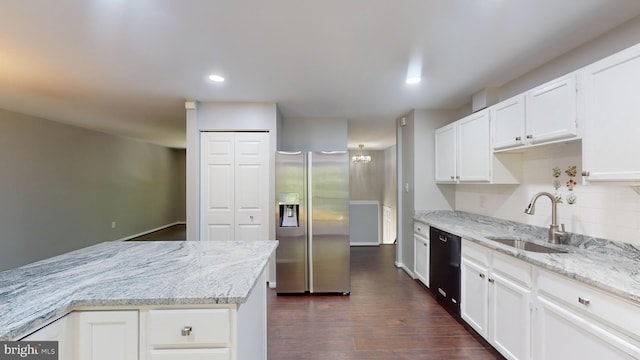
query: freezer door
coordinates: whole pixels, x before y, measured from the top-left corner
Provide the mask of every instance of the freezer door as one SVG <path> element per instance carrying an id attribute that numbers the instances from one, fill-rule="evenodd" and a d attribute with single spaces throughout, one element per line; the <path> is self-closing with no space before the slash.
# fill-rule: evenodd
<path id="1" fill-rule="evenodd" d="M 335 293 L 350 293 L 350 254 L 349 231 L 349 158 L 347 152 L 310 152 L 309 157 L 309 205 L 310 219 L 309 223 L 310 269 L 310 291 L 316 293 L 330 292 Z"/>
<path id="2" fill-rule="evenodd" d="M 301 152 L 291 153 L 278 152 L 275 157 L 276 195 L 276 239 L 280 241 L 276 253 L 276 292 L 281 293 L 303 293 L 308 290 L 307 245 L 306 233 L 307 227 L 306 196 L 306 175 L 305 167 L 306 161 L 305 154 Z"/>

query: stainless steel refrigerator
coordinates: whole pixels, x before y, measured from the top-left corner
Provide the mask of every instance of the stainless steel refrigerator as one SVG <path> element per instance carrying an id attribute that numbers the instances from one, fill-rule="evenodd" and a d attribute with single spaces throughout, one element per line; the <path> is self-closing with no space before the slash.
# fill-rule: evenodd
<path id="1" fill-rule="evenodd" d="M 276 239 L 280 241 L 276 254 L 276 289 L 278 294 L 295 293 L 350 293 L 349 197 L 349 157 L 347 151 L 335 152 L 276 152 Z"/>

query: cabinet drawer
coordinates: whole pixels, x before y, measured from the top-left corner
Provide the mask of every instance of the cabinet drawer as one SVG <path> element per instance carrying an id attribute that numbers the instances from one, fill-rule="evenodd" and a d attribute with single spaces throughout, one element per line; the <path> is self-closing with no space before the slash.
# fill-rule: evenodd
<path id="1" fill-rule="evenodd" d="M 230 313 L 229 309 L 178 309 L 174 310 L 150 310 L 148 318 L 148 335 L 149 345 L 156 348 L 181 347 L 225 347 L 229 346 L 230 340 Z M 191 331 L 183 335 L 183 331 L 186 327 L 190 327 Z"/>
<path id="2" fill-rule="evenodd" d="M 513 281 L 522 285 L 528 288 L 531 288 L 531 273 L 532 273 L 530 265 L 513 257 L 494 252 L 492 262 L 492 269 L 494 272 L 499 273 L 503 276 L 509 278 Z"/>
<path id="3" fill-rule="evenodd" d="M 231 358 L 229 349 L 176 349 L 154 350 L 150 351 L 147 358 L 150 360 L 230 360 Z"/>
<path id="4" fill-rule="evenodd" d="M 418 234 L 427 239 L 429 239 L 429 226 L 421 222 L 415 222 L 414 220 L 414 233 Z"/>
<path id="5" fill-rule="evenodd" d="M 484 267 L 488 267 L 490 250 L 485 247 L 481 245 L 476 244 L 466 239 L 462 239 L 462 246 L 461 251 L 463 259 L 471 260 L 483 266 Z"/>
<path id="6" fill-rule="evenodd" d="M 557 299 L 571 308 L 581 313 L 589 314 L 593 318 L 603 323 L 628 333 L 635 339 L 640 340 L 640 307 L 624 300 L 608 294 L 584 284 L 578 282 L 546 271 L 540 270 L 538 274 L 537 282 L 538 286 L 538 293 L 548 297 Z"/>

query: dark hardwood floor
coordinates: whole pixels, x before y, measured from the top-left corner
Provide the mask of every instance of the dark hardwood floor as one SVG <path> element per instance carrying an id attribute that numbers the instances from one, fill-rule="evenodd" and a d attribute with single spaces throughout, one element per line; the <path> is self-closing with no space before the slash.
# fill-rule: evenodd
<path id="1" fill-rule="evenodd" d="M 268 295 L 268 356 L 270 360 L 290 360 L 313 359 L 321 360 L 364 359 L 405 360 L 438 359 L 448 360 L 467 359 L 481 360 L 502 358 L 465 325 L 442 308 L 424 287 L 394 266 L 395 245 L 383 245 L 379 247 L 352 247 L 351 254 L 351 295 L 277 295 L 275 289 L 270 289 Z"/>
<path id="2" fill-rule="evenodd" d="M 145 235 L 144 235 L 128 240 L 129 241 L 186 241 L 186 224 L 177 224 Z"/>

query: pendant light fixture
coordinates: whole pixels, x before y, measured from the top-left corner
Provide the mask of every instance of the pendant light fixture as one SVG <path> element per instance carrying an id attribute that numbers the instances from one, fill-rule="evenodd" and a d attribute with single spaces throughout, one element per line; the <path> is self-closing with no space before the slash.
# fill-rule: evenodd
<path id="1" fill-rule="evenodd" d="M 360 154 L 358 155 L 354 155 L 352 158 L 352 162 L 357 163 L 369 163 L 371 160 L 371 156 L 367 155 L 363 155 L 362 150 L 363 152 L 364 144 L 359 144 L 360 152 Z"/>

